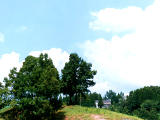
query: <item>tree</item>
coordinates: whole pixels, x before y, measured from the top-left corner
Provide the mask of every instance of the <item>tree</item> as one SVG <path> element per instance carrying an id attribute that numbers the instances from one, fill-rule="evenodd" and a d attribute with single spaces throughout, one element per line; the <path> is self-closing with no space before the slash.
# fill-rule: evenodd
<path id="1" fill-rule="evenodd" d="M 16 70 L 16 68 L 12 69 L 9 75 L 9 79 L 5 78 L 5 87 L 11 89 L 12 96 L 13 98 L 12 99 L 16 100 L 17 104 L 16 103 L 15 109 L 19 111 L 17 115 L 19 119 L 31 119 L 29 120 L 36 119 L 52 119 L 53 114 L 55 110 L 57 110 L 60 106 L 59 107 L 58 95 L 60 92 L 59 75 L 57 70 L 54 66 L 51 59 L 50 58 L 49 59 L 47 54 L 42 54 L 38 57 L 28 56 L 19 71 Z"/>
<path id="2" fill-rule="evenodd" d="M 92 64 L 90 63 L 88 63 L 81 58 L 75 53 L 71 53 L 69 58 L 69 62 L 66 63 L 65 66 L 62 71 L 62 81 L 61 79 L 62 86 L 61 91 L 62 89 L 63 94 L 68 94 L 69 96 L 69 104 L 73 104 L 72 99 L 72 98 L 75 94 L 75 102 L 76 104 L 78 100 L 77 98 L 80 94 L 84 95 L 84 93 L 89 91 L 88 88 L 88 87 L 96 85 L 94 84 L 96 83 L 92 80 L 94 76 L 95 74 L 96 76 L 96 71 L 91 69 L 92 68 Z"/>
<path id="3" fill-rule="evenodd" d="M 118 103 L 119 99 L 119 98 L 114 91 L 110 90 L 108 91 L 107 91 L 104 98 L 107 99 L 111 99 L 111 103 L 113 104 L 114 103 Z"/>
<path id="4" fill-rule="evenodd" d="M 86 93 L 84 97 L 82 97 L 82 101 L 81 105 L 84 106 L 91 107 L 95 107 L 95 101 L 98 100 L 98 106 L 101 108 L 103 105 L 103 101 L 101 95 L 102 94 L 99 94 L 95 92 L 93 93 L 88 93 L 90 94 Z"/>
<path id="5" fill-rule="evenodd" d="M 158 114 L 159 110 L 158 111 L 159 107 L 158 109 L 159 105 L 158 106 L 159 102 L 157 101 L 149 100 L 144 101 L 141 105 L 141 107 L 138 112 L 140 113 L 136 115 L 138 115 L 138 116 L 148 120 L 159 120 Z"/>
<path id="6" fill-rule="evenodd" d="M 156 86 L 150 86 L 146 87 L 134 90 L 135 91 L 131 91 L 127 99 L 127 103 L 126 107 L 127 106 L 129 111 L 132 112 L 135 110 L 140 108 L 142 103 L 143 103 L 147 100 L 149 100 L 160 101 L 160 87 Z"/>
<path id="7" fill-rule="evenodd" d="M 3 86 L 1 82 L 0 83 L 0 109 L 4 108 L 5 106 L 9 105 L 10 100 L 9 97 L 9 90 Z"/>
<path id="8" fill-rule="evenodd" d="M 103 100 L 101 94 L 99 94 L 99 99 L 98 97 L 99 102 L 98 105 L 101 109 L 102 107 L 104 104 L 103 105 Z"/>

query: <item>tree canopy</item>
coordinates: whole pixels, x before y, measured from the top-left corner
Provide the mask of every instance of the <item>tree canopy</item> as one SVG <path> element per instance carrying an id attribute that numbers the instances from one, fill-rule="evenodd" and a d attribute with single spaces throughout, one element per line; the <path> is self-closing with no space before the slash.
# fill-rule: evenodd
<path id="1" fill-rule="evenodd" d="M 62 71 L 62 81 L 61 79 L 62 87 L 61 91 L 62 89 L 63 94 L 68 94 L 70 99 L 69 98 L 69 103 L 72 104 L 72 98 L 75 94 L 75 103 L 77 103 L 77 96 L 80 94 L 84 95 L 84 93 L 89 91 L 88 88 L 95 85 L 95 82 L 93 80 L 95 74 L 96 76 L 96 71 L 94 70 L 92 70 L 92 64 L 90 63 L 88 63 L 81 58 L 75 53 L 71 53 L 69 58 L 69 62 L 66 63 L 64 69 Z"/>
<path id="2" fill-rule="evenodd" d="M 60 92 L 59 75 L 57 70 L 53 64 L 51 59 L 50 58 L 49 59 L 47 54 L 42 54 L 38 57 L 28 56 L 23 63 L 23 64 L 19 71 L 15 68 L 12 69 L 9 75 L 9 78 L 5 78 L 5 87 L 11 89 L 12 97 L 12 101 L 13 99 L 16 101 L 15 108 L 20 113 L 17 115 L 19 119 L 46 119 L 44 118 L 51 119 L 53 119 L 48 116 L 52 117 L 55 110 L 59 109 L 58 100 L 58 95 Z"/>

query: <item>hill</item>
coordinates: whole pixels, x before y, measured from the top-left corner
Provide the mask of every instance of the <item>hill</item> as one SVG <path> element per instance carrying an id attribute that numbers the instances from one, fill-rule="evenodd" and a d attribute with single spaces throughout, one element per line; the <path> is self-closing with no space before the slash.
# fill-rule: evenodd
<path id="1" fill-rule="evenodd" d="M 114 112 L 104 109 L 100 109 L 92 108 L 77 106 L 67 106 L 57 112 L 56 115 L 56 120 L 144 120 L 139 118 L 133 116 L 129 116 L 124 114 Z"/>

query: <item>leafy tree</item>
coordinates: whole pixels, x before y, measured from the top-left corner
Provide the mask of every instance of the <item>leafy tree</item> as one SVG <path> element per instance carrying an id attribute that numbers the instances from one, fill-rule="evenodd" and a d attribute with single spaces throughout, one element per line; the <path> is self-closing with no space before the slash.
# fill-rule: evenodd
<path id="1" fill-rule="evenodd" d="M 142 103 L 143 103 L 147 100 L 151 100 L 158 101 L 160 100 L 160 87 L 156 86 L 149 86 L 151 87 L 146 87 L 138 89 L 134 91 L 131 91 L 127 99 L 127 103 L 126 106 L 127 106 L 129 111 L 132 112 L 135 110 L 140 108 Z"/>
<path id="2" fill-rule="evenodd" d="M 12 69 L 9 75 L 9 79 L 5 78 L 5 87 L 11 89 L 12 96 L 12 100 L 16 100 L 17 104 L 14 108 L 18 111 L 19 111 L 17 115 L 18 119 L 28 120 L 28 119 L 32 120 L 33 119 L 52 119 L 53 114 L 55 110 L 57 110 L 60 106 L 59 107 L 58 95 L 60 92 L 59 75 L 57 70 L 54 66 L 51 59 L 50 58 L 49 59 L 47 54 L 42 54 L 38 57 L 28 56 L 19 71 L 17 71 L 15 67 Z"/>
<path id="3" fill-rule="evenodd" d="M 61 83 L 62 81 L 62 86 L 61 91 L 62 89 L 63 94 L 68 94 L 69 96 L 69 104 L 73 104 L 72 99 L 72 98 L 75 94 L 75 102 L 77 105 L 78 101 L 78 98 L 77 98 L 79 94 L 84 95 L 84 93 L 89 91 L 88 88 L 89 87 L 95 85 L 95 82 L 91 79 L 93 79 L 94 75 L 96 75 L 96 71 L 91 69 L 92 68 L 92 64 L 88 63 L 78 56 L 77 54 L 73 53 L 71 53 L 69 58 L 69 62 L 66 63 L 64 69 L 62 71 L 62 78 Z"/>
<path id="4" fill-rule="evenodd" d="M 138 116 L 147 120 L 158 120 L 160 108 L 160 87 L 156 86 L 148 86 L 143 88 L 142 88 L 134 90 L 135 91 L 131 91 L 125 102 L 125 104 L 123 104 L 124 111 L 122 112 L 127 113 L 133 115 L 134 115 Z M 125 112 L 126 111 L 128 112 Z"/>
<path id="5" fill-rule="evenodd" d="M 110 90 L 108 91 L 107 91 L 104 98 L 107 99 L 111 99 L 111 103 L 113 104 L 114 103 L 118 103 L 119 102 L 119 98 L 114 91 Z"/>
<path id="6" fill-rule="evenodd" d="M 158 109 L 159 105 L 158 107 L 159 102 L 157 101 L 149 100 L 144 101 L 141 105 L 141 107 L 138 112 L 140 113 L 136 115 L 138 115 L 138 116 L 148 120 L 158 120 Z"/>
<path id="7" fill-rule="evenodd" d="M 3 107 L 8 105 L 10 101 L 9 96 L 9 90 L 3 86 L 1 82 L 0 83 L 0 109 L 4 108 Z"/>
<path id="8" fill-rule="evenodd" d="M 85 92 L 85 96 L 82 96 L 81 103 L 82 106 L 93 107 L 95 107 L 95 100 L 98 100 L 99 101 L 98 106 L 101 108 L 103 106 L 103 102 L 102 99 L 101 94 L 99 94 L 95 92 L 93 93 L 88 93 L 90 94 L 86 93 Z"/>
<path id="9" fill-rule="evenodd" d="M 99 99 L 98 97 L 99 102 L 98 105 L 101 109 L 102 108 L 103 104 L 104 106 L 102 97 L 99 93 Z"/>

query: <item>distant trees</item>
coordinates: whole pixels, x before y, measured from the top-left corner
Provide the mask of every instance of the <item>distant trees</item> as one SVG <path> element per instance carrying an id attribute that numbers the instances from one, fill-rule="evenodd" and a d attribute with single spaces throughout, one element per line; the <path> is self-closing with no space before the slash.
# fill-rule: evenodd
<path id="1" fill-rule="evenodd" d="M 103 102 L 102 99 L 103 101 L 101 94 L 99 94 L 95 92 L 91 93 L 85 93 L 85 95 L 80 98 L 80 96 L 78 96 L 79 102 L 78 100 L 78 105 L 89 107 L 95 107 L 95 101 L 98 100 L 99 101 L 98 106 L 101 108 L 103 106 Z M 63 101 L 66 105 L 68 101 L 68 97 L 66 96 L 64 98 L 63 96 Z M 74 95 L 73 98 L 75 97 Z M 81 104 L 80 102 L 81 100 Z"/>
<path id="2" fill-rule="evenodd" d="M 125 98 L 124 97 L 124 93 L 122 93 L 122 92 L 117 94 L 117 93 L 111 90 L 110 90 L 108 91 L 107 91 L 104 97 L 104 99 L 111 99 L 111 103 L 114 104 L 119 103 L 121 99 Z"/>
<path id="3" fill-rule="evenodd" d="M 131 115 L 135 115 L 142 118 L 146 120 L 159 120 L 160 116 L 160 87 L 156 86 L 150 86 L 148 87 L 141 88 L 130 92 L 129 97 L 128 95 L 126 99 L 122 99 L 123 93 L 116 94 L 116 93 L 112 91 L 108 91 L 106 94 L 106 97 L 112 99 L 112 107 L 111 105 L 110 110 L 117 111 L 117 112 L 126 113 Z M 118 102 L 115 101 L 119 100 L 118 101 Z"/>
<path id="4" fill-rule="evenodd" d="M 72 99 L 74 95 L 75 96 L 75 100 L 74 104 L 77 104 L 78 102 L 78 95 L 80 95 L 81 93 L 82 96 L 86 94 L 83 93 L 90 91 L 88 89 L 88 87 L 95 85 L 95 82 L 93 80 L 94 75 L 96 75 L 96 71 L 94 70 L 92 70 L 92 64 L 85 61 L 76 54 L 75 53 L 71 53 L 69 58 L 69 62 L 66 63 L 64 69 L 62 71 L 62 77 L 61 81 L 62 85 L 61 90 L 63 94 L 69 95 L 69 104 L 73 104 L 73 103 Z"/>
<path id="5" fill-rule="evenodd" d="M 22 67 L 21 67 L 19 71 L 17 71 L 15 67 L 12 69 L 9 75 L 9 79 L 5 78 L 4 83 L 5 81 L 5 87 L 10 89 L 11 96 L 9 97 L 13 100 L 17 102 L 16 103 L 14 107 L 17 111 L 18 113 L 14 115 L 18 117 L 16 119 L 30 120 L 41 119 L 52 119 L 54 111 L 58 109 L 60 106 L 60 104 L 58 100 L 58 96 L 60 92 L 60 90 L 59 75 L 57 70 L 53 64 L 51 59 L 50 58 L 49 59 L 47 54 L 42 54 L 38 57 L 28 56 L 25 60 Z M 12 119 L 15 117 L 11 118 Z"/>
<path id="6" fill-rule="evenodd" d="M 145 119 L 150 120 L 152 119 L 157 120 L 159 119 L 160 107 L 160 87 L 156 86 L 149 86 L 151 87 L 146 87 L 138 89 L 134 91 L 131 91 L 126 101 L 126 106 L 128 109 L 129 113 L 134 114 L 140 117 Z"/>
<path id="7" fill-rule="evenodd" d="M 103 106 L 102 98 L 101 94 L 99 94 L 95 92 L 94 93 L 90 93 L 85 95 L 86 96 L 82 98 L 82 102 L 81 105 L 84 106 L 91 107 L 95 107 L 95 101 L 98 100 L 99 102 L 98 101 L 98 106 L 101 107 Z"/>

